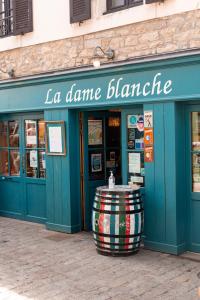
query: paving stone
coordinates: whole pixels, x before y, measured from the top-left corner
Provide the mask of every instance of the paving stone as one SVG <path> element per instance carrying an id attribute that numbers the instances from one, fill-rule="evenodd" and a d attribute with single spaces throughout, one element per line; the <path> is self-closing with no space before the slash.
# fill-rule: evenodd
<path id="1" fill-rule="evenodd" d="M 137 255 L 126 257 L 108 257 L 97 254 L 91 234 L 84 232 L 72 235 L 47 231 L 43 225 L 36 224 L 0 217 L 0 300 L 69 300 L 127 300 L 131 299 L 138 300 L 154 299 L 161 300 L 198 300 L 198 288 L 200 288 L 200 262 L 195 258 L 190 255 L 180 257 L 141 249 Z"/>

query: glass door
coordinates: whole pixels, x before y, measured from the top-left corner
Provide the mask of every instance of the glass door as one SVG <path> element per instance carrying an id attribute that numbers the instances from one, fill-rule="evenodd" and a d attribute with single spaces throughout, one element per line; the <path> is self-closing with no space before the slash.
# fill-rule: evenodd
<path id="1" fill-rule="evenodd" d="M 43 115 L 37 114 L 32 115 L 12 115 L 0 121 L 0 188 L 2 192 L 0 206 L 0 214 L 3 215 L 38 222 L 44 222 L 46 218 L 46 205 L 45 180 L 46 174 L 45 151 L 45 136 Z"/>
<path id="2" fill-rule="evenodd" d="M 22 176 L 21 153 L 21 146 L 22 142 L 21 137 L 21 133 L 22 131 L 20 118 L 16 117 L 14 118 L 6 119 L 0 121 L 0 187 L 1 193 L 0 210 L 0 214 L 4 216 L 11 216 L 19 218 L 23 218 L 23 185 Z"/>
<path id="3" fill-rule="evenodd" d="M 91 229 L 91 218 L 92 206 L 96 189 L 99 186 L 107 185 L 110 171 L 113 171 L 117 184 L 121 184 L 121 112 L 107 111 L 98 111 L 94 112 L 89 112 L 84 114 L 84 212 L 84 227 L 87 231 Z"/>

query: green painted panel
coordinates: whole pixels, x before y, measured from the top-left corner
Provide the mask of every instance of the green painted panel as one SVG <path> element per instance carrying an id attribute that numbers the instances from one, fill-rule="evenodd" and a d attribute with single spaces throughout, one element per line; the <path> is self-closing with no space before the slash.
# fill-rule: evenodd
<path id="1" fill-rule="evenodd" d="M 29 183 L 27 184 L 26 185 L 26 193 L 27 205 L 26 209 L 27 213 L 27 217 L 37 221 L 40 219 L 46 220 L 46 201 L 43 200 L 46 199 L 46 185 L 44 184 L 37 184 L 37 187 L 35 183 Z"/>
<path id="2" fill-rule="evenodd" d="M 75 113 L 67 110 L 53 110 L 45 112 L 45 120 L 61 120 L 65 121 L 66 131 L 66 148 L 67 152 L 66 156 L 53 156 L 47 155 L 47 186 L 46 190 L 47 200 L 47 228 L 54 229 L 59 231 L 70 232 L 79 231 L 81 228 L 80 205 L 80 175 L 79 152 L 79 135 L 77 134 L 78 120 L 73 114 Z"/>
<path id="3" fill-rule="evenodd" d="M 176 169 L 176 138 L 178 138 L 179 132 L 176 132 L 175 128 L 176 124 L 175 116 L 175 103 L 166 103 L 164 106 L 164 134 L 165 138 L 164 141 L 165 145 L 165 149 L 164 153 L 165 155 L 164 159 L 165 163 L 165 171 L 164 175 L 165 177 L 165 188 L 166 210 L 166 240 L 168 244 L 176 244 L 177 240 L 177 202 Z"/>
<path id="4" fill-rule="evenodd" d="M 24 200 L 23 193 L 23 183 L 18 180 L 6 179 L 4 180 L 0 180 L 0 189 L 1 193 L 0 204 L 0 211 L 3 212 L 9 212 L 14 214 L 18 214 L 22 215 L 23 213 L 23 198 Z"/>
<path id="5" fill-rule="evenodd" d="M 174 59 L 162 60 L 155 62 L 136 64 L 120 67 L 112 67 L 112 68 L 80 72 L 72 72 L 71 74 L 50 76 L 43 78 L 14 81 L 11 83 L 0 83 L 0 111 L 16 111 L 42 109 L 61 107 L 97 107 L 103 105 L 145 103 L 149 101 L 164 101 L 173 99 L 179 100 L 191 98 L 196 99 L 200 98 L 199 82 L 200 72 L 200 56 L 193 56 Z"/>

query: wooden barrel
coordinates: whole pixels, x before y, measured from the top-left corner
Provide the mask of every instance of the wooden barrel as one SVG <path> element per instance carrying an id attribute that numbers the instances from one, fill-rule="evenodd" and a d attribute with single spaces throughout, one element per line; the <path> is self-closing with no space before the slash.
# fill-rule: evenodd
<path id="1" fill-rule="evenodd" d="M 115 188 L 109 190 L 107 186 L 97 188 L 93 205 L 92 220 L 93 235 L 98 253 L 106 255 L 119 256 L 126 256 L 137 252 L 140 246 L 142 232 L 143 230 L 143 205 L 140 190 L 134 190 L 128 186 L 115 186 Z"/>

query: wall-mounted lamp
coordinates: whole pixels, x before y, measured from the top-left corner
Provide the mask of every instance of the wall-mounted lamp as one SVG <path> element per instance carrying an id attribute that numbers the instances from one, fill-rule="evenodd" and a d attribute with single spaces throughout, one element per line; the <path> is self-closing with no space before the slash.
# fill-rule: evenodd
<path id="1" fill-rule="evenodd" d="M 5 71 L 1 69 L 0 68 L 0 73 L 3 73 L 8 75 L 10 79 L 11 78 L 15 78 L 15 70 L 12 68 L 10 68 L 6 71 Z"/>
<path id="2" fill-rule="evenodd" d="M 99 68 L 100 66 L 100 59 L 102 58 L 113 59 L 115 55 L 115 53 L 113 49 L 109 48 L 105 51 L 99 46 L 96 46 L 95 50 L 94 48 L 93 61 L 93 65 L 95 68 Z"/>

